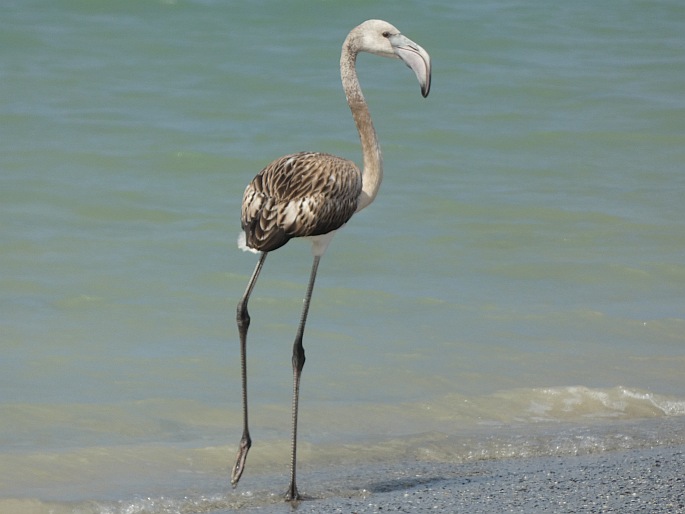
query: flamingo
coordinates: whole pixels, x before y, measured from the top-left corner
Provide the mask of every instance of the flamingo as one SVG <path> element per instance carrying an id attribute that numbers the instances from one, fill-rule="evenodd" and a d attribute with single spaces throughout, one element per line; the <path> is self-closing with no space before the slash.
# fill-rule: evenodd
<path id="1" fill-rule="evenodd" d="M 382 179 L 383 171 L 381 150 L 368 108 L 360 87 L 355 66 L 357 56 L 361 51 L 385 57 L 400 59 L 413 70 L 419 82 L 423 98 L 429 94 L 431 78 L 431 62 L 429 54 L 420 46 L 403 35 L 390 23 L 380 20 L 367 20 L 350 31 L 342 46 L 340 69 L 343 89 L 360 137 L 363 157 L 363 172 L 350 160 L 325 153 L 304 152 L 287 155 L 275 160 L 258 173 L 245 189 L 241 212 L 241 231 L 238 242 L 240 248 L 260 255 L 245 291 L 238 304 L 236 317 L 240 340 L 243 418 L 243 431 L 231 477 L 231 483 L 235 488 L 243 472 L 251 441 L 248 425 L 246 346 L 249 323 L 248 302 L 268 254 L 284 245 L 292 238 L 301 237 L 309 239 L 312 245 L 313 262 L 300 320 L 293 346 L 292 365 L 293 370 L 292 431 L 290 469 L 290 484 L 285 497 L 288 502 L 301 499 L 296 484 L 297 435 L 300 380 L 305 358 L 302 340 L 319 263 L 336 231 L 347 223 L 353 215 L 370 205 L 377 195 Z"/>

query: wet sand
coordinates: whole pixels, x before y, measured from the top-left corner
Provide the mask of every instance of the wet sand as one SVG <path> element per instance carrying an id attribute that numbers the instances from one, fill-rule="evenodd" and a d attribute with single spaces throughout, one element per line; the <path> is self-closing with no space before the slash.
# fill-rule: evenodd
<path id="1" fill-rule="evenodd" d="M 310 483 L 313 496 L 295 506 L 284 503 L 254 506 L 248 501 L 240 508 L 240 512 L 287 513 L 368 513 L 401 512 L 423 513 L 448 512 L 483 513 L 514 512 L 528 513 L 537 512 L 572 513 L 584 512 L 641 513 L 685 513 L 685 445 L 671 447 L 609 452 L 580 456 L 544 457 L 504 460 L 489 460 L 463 464 L 430 463 L 413 461 L 387 466 L 368 466 L 347 477 L 348 493 L 324 493 L 317 499 L 316 490 L 324 487 L 322 483 Z"/>

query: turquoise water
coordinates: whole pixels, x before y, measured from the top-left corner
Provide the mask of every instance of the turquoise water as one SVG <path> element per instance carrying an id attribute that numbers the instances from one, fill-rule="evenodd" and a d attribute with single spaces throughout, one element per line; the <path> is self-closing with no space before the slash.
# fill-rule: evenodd
<path id="1" fill-rule="evenodd" d="M 557 6 L 541 1 L 308 2 L 120 1 L 7 2 L 0 20 L 0 428 L 0 511 L 160 512 L 230 509 L 256 490 L 279 492 L 286 484 L 291 380 L 290 353 L 311 260 L 308 243 L 294 241 L 269 257 L 250 304 L 249 369 L 253 449 L 239 489 L 228 487 L 229 470 L 240 434 L 238 346 L 234 312 L 256 260 L 236 247 L 242 191 L 252 176 L 275 157 L 299 150 L 320 150 L 359 160 L 358 139 L 338 82 L 339 48 L 348 30 L 368 17 L 385 18 L 432 53 L 432 93 L 425 101 L 411 72 L 395 62 L 362 55 L 358 70 L 384 151 L 385 180 L 377 201 L 337 234 L 321 264 L 306 334 L 301 419 L 301 490 L 326 464 L 391 459 L 398 455 L 455 461 L 590 451 L 683 441 L 660 433 L 658 422 L 682 424 L 685 414 L 685 49 L 682 34 L 685 7 L 679 2 L 575 2 Z"/>

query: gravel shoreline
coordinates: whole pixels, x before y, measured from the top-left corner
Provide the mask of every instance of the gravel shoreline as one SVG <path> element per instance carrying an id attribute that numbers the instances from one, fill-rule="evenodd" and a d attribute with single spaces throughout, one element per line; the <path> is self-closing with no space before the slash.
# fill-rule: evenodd
<path id="1" fill-rule="evenodd" d="M 522 458 L 505 460 L 488 460 L 463 464 L 405 462 L 394 468 L 368 466 L 347 479 L 352 493 L 333 494 L 324 498 L 309 498 L 296 505 L 281 503 L 251 507 L 248 502 L 239 512 L 288 513 L 374 513 L 397 512 L 425 513 L 447 512 L 482 513 L 516 512 L 525 513 L 545 512 L 564 513 L 592 512 L 611 513 L 685 513 L 685 445 L 677 446 L 609 452 L 579 456 Z M 375 481 L 374 477 L 391 477 Z M 312 484 L 316 490 L 323 485 Z"/>

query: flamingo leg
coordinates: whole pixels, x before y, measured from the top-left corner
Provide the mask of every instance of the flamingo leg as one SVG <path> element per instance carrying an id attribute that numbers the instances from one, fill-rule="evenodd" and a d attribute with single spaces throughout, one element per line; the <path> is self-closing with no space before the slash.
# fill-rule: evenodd
<path id="1" fill-rule="evenodd" d="M 249 298 L 255 285 L 264 263 L 267 253 L 263 252 L 260 257 L 249 281 L 246 290 L 237 307 L 237 314 L 236 318 L 239 331 L 240 343 L 243 419 L 243 431 L 236 458 L 236 462 L 232 470 L 231 479 L 231 483 L 235 488 L 243 472 L 248 452 L 251 446 L 251 439 L 248 426 L 247 372 L 246 365 L 246 346 L 247 334 L 250 322 L 250 318 L 247 307 Z"/>
<path id="2" fill-rule="evenodd" d="M 293 347 L 292 365 L 293 367 L 293 388 L 292 411 L 292 432 L 291 455 L 291 472 L 289 489 L 286 495 L 286 500 L 292 501 L 301 499 L 296 484 L 297 431 L 298 421 L 299 391 L 301 374 L 305 361 L 305 354 L 302 341 L 310 303 L 320 259 L 318 254 L 314 258 L 308 286 L 304 300 L 304 304 L 298 329 Z"/>

